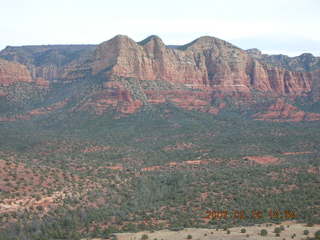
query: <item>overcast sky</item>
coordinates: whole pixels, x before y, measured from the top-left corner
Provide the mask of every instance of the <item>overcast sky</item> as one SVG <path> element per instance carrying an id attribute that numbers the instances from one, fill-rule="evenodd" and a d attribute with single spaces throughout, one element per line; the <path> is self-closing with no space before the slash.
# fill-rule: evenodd
<path id="1" fill-rule="evenodd" d="M 167 44 L 184 44 L 204 35 L 214 36 L 228 41 L 242 48 L 257 48 L 267 53 L 281 53 L 291 55 L 298 55 L 304 52 L 310 52 L 317 56 L 320 56 L 320 0 L 163 0 L 159 1 L 145 0 L 11 0 L 1 0 L 0 27 L 0 50 L 9 45 L 12 46 L 46 44 L 97 44 L 109 39 L 118 34 L 127 35 L 138 42 L 150 35 L 158 35 Z"/>

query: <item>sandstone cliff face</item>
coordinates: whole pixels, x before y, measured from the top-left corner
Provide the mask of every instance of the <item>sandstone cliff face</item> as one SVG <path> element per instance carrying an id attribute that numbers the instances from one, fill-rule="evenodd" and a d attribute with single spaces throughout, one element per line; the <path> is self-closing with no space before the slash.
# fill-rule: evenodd
<path id="1" fill-rule="evenodd" d="M 47 80 L 40 78 L 33 79 L 30 73 L 27 69 L 27 67 L 21 64 L 0 59 L 0 102 L 1 106 L 5 106 L 0 109 L 0 115 L 4 113 L 10 111 L 13 106 L 21 108 L 21 107 L 26 105 L 30 102 L 34 100 L 39 100 L 48 92 L 49 88 L 49 83 Z"/>
<path id="2" fill-rule="evenodd" d="M 104 70 L 110 75 L 136 78 L 142 80 L 162 80 L 177 83 L 181 83 L 191 88 L 197 88 L 204 89 L 219 86 L 227 86 L 231 88 L 235 86 L 247 87 L 249 79 L 245 72 L 247 56 L 240 53 L 244 52 L 221 40 L 208 37 L 199 38 L 191 44 L 183 46 L 179 49 L 166 48 L 161 39 L 155 36 L 150 37 L 139 43 L 137 43 L 125 36 L 118 36 L 98 46 L 96 53 L 96 58 L 93 64 L 93 75 Z"/>
<path id="3" fill-rule="evenodd" d="M 52 46 L 8 47 L 0 53 L 0 57 L 26 65 L 33 79 L 39 78 L 43 80 L 68 82 L 91 77 L 97 75 L 104 77 L 105 81 L 110 80 L 113 76 L 130 77 L 142 80 L 159 80 L 182 84 L 190 88 L 209 89 L 213 91 L 214 95 L 220 97 L 226 94 L 249 96 L 252 89 L 279 95 L 300 95 L 311 91 L 312 81 L 312 74 L 305 71 L 318 65 L 318 58 L 305 54 L 295 58 L 291 58 L 284 56 L 270 56 L 264 55 L 256 49 L 244 51 L 225 41 L 212 37 L 202 37 L 186 45 L 172 48 L 167 47 L 158 36 L 151 36 L 138 43 L 126 36 L 119 35 L 97 46 L 84 45 L 76 46 Z"/>
<path id="4" fill-rule="evenodd" d="M 33 82 L 31 75 L 25 66 L 22 65 L 17 63 L 5 61 L 0 59 L 0 86 L 8 86 L 15 83 L 20 82 L 25 82 L 29 83 Z"/>
<path id="5" fill-rule="evenodd" d="M 96 74 L 104 72 L 106 77 L 110 78 L 114 75 L 124 77 L 129 77 L 144 80 L 162 80 L 174 83 L 181 83 L 190 88 L 209 89 L 219 92 L 244 94 L 249 96 L 252 89 L 273 93 L 280 95 L 300 95 L 311 90 L 312 78 L 312 74 L 305 72 L 293 72 L 283 68 L 270 66 L 252 57 L 246 52 L 222 40 L 210 37 L 202 37 L 189 44 L 175 48 L 167 48 L 158 37 L 152 36 L 139 43 L 137 43 L 125 36 L 116 36 L 115 38 L 103 43 L 97 47 L 92 65 L 92 73 Z"/>
<path id="6" fill-rule="evenodd" d="M 4 89 L 0 89 L 0 93 L 5 91 L 5 88 L 11 85 L 13 85 L 17 83 L 33 83 L 36 87 L 47 88 L 49 87 L 49 83 L 46 79 L 40 78 L 32 78 L 31 74 L 28 70 L 26 66 L 15 62 L 11 62 L 1 59 L 0 60 L 0 86 Z"/>
<path id="7" fill-rule="evenodd" d="M 254 59 L 254 62 L 251 74 L 252 78 L 252 86 L 256 89 L 264 92 L 268 92 L 277 94 L 282 95 L 291 95 L 298 96 L 306 93 L 311 91 L 312 79 L 312 74 L 308 72 L 294 72 L 278 67 L 272 67 L 268 65 L 264 65 Z"/>
<path id="8" fill-rule="evenodd" d="M 125 36 L 116 36 L 116 37 L 102 44 L 97 47 L 95 59 L 93 63 L 93 74 L 96 74 L 102 71 L 107 71 L 108 76 L 116 75 L 123 77 L 130 77 L 145 80 L 162 80 L 180 83 L 199 84 L 201 87 L 206 84 L 206 78 L 207 74 L 203 60 L 202 58 L 198 60 L 198 66 L 196 62 L 197 59 L 182 52 L 180 53 L 177 51 L 166 47 L 160 39 L 156 37 L 149 38 L 139 44 Z"/>
<path id="9" fill-rule="evenodd" d="M 125 102 L 129 109 L 128 113 L 136 111 L 144 104 L 154 104 L 170 102 L 184 109 L 202 111 L 216 114 L 226 105 L 222 104 L 217 107 L 212 107 L 210 102 L 214 99 L 229 96 L 250 98 L 253 90 L 274 96 L 289 96 L 294 97 L 304 95 L 311 91 L 313 84 L 314 74 L 304 71 L 291 71 L 285 68 L 272 65 L 258 59 L 261 53 L 257 50 L 249 52 L 240 49 L 225 41 L 211 37 L 203 37 L 183 46 L 167 47 L 158 36 L 152 36 L 138 43 L 126 36 L 119 35 L 110 40 L 98 45 L 90 62 L 87 67 L 91 69 L 91 74 L 112 81 L 104 85 L 106 90 L 93 101 L 87 103 L 83 109 L 94 108 L 97 114 L 101 114 L 112 107 L 121 112 L 127 112 L 122 110 Z M 133 98 L 134 93 L 126 90 L 126 86 L 114 88 L 119 78 L 134 78 L 138 82 L 164 81 L 173 85 L 173 90 L 147 89 L 142 90 L 145 100 Z M 199 92 L 193 92 L 194 88 Z"/>
<path id="10" fill-rule="evenodd" d="M 314 100 L 320 99 L 320 71 L 307 72 L 316 67 L 319 59 L 308 55 L 300 56 L 296 58 L 268 56 L 264 55 L 257 49 L 253 49 L 245 51 L 225 41 L 211 37 L 201 37 L 186 45 L 167 47 L 158 36 L 151 36 L 140 42 L 136 42 L 126 36 L 119 35 L 97 46 L 37 46 L 16 48 L 9 47 L 0 53 L 1 57 L 11 61 L 0 60 L 0 85 L 7 86 L 16 82 L 24 82 L 33 83 L 37 86 L 48 88 L 50 82 L 69 83 L 84 79 L 101 85 L 102 89 L 88 93 L 90 97 L 73 108 L 74 111 L 92 111 L 99 115 L 112 109 L 124 114 L 129 114 L 139 110 L 142 106 L 169 102 L 188 110 L 195 110 L 217 114 L 225 105 L 223 100 L 214 108 L 211 103 L 217 99 L 232 96 L 236 98 L 245 98 L 249 104 L 258 90 L 260 96 L 287 97 L 293 99 L 298 96 L 312 94 Z M 6 96 L 7 92 L 0 88 L 0 96 Z M 308 119 L 309 114 L 301 119 Z"/>
<path id="11" fill-rule="evenodd" d="M 312 74 L 313 81 L 312 84 L 312 90 L 310 94 L 314 102 L 319 101 L 320 99 L 320 70 L 315 70 L 317 71 L 313 71 Z"/>

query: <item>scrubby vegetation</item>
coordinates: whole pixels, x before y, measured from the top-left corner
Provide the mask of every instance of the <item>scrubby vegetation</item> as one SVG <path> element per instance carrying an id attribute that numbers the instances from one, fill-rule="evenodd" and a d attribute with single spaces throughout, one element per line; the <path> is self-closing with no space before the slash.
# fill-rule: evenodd
<path id="1" fill-rule="evenodd" d="M 318 209 L 320 196 L 319 187 L 320 179 L 319 168 L 320 122 L 284 123 L 267 123 L 248 119 L 246 113 L 225 110 L 218 116 L 178 109 L 170 105 L 162 105 L 115 120 L 116 114 L 110 113 L 97 117 L 82 112 L 70 114 L 63 112 L 48 117 L 43 116 L 27 122 L 0 123 L 0 157 L 1 161 L 0 178 L 0 239 L 79 239 L 83 237 L 109 237 L 116 232 L 164 229 L 178 230 L 188 227 L 203 227 L 225 229 L 239 225 L 243 226 L 266 222 L 279 222 L 293 219 L 314 224 L 319 222 L 320 217 Z M 273 232 L 278 233 L 284 230 L 278 226 Z M 216 211 L 224 214 L 212 215 Z"/>

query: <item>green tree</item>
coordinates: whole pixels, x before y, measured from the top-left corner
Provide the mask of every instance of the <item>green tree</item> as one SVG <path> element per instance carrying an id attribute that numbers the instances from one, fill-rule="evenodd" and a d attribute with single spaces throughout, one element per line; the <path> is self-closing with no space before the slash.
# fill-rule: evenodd
<path id="1" fill-rule="evenodd" d="M 276 227 L 274 230 L 274 233 L 278 234 L 277 233 L 279 234 L 281 232 L 281 228 L 280 227 Z"/>
<path id="2" fill-rule="evenodd" d="M 267 236 L 268 233 L 266 229 L 262 229 L 260 233 L 261 236 Z"/>
<path id="3" fill-rule="evenodd" d="M 143 234 L 141 238 L 141 240 L 147 240 L 149 238 L 147 234 Z"/>

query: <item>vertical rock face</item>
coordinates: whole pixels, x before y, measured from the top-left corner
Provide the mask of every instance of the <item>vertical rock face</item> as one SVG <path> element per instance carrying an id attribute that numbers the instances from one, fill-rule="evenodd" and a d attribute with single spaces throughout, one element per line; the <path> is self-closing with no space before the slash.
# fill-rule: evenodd
<path id="1" fill-rule="evenodd" d="M 153 36 L 139 43 L 137 43 L 125 36 L 116 36 L 116 37 L 98 46 L 96 52 L 93 64 L 93 74 L 96 74 L 102 71 L 108 71 L 108 76 L 113 75 L 136 78 L 142 80 L 162 80 L 180 83 L 205 85 L 207 74 L 203 60 L 204 59 L 195 59 L 194 55 L 189 56 L 183 52 L 167 48 L 159 38 L 155 36 Z"/>
<path id="2" fill-rule="evenodd" d="M 212 37 L 201 37 L 185 45 L 167 47 L 158 36 L 151 36 L 140 42 L 136 42 L 126 36 L 119 35 L 97 46 L 79 45 L 9 47 L 0 52 L 0 57 L 7 60 L 0 60 L 0 87 L 0 96 L 7 96 L 5 87 L 18 82 L 26 82 L 38 86 L 41 92 L 43 88 L 49 89 L 50 82 L 71 83 L 80 80 L 79 83 L 100 85 L 100 90 L 93 90 L 83 106 L 77 106 L 74 110 L 92 110 L 97 114 L 102 114 L 112 108 L 123 114 L 128 114 L 138 110 L 142 105 L 170 102 L 180 107 L 190 110 L 196 110 L 217 114 L 226 104 L 218 104 L 217 98 L 231 96 L 238 99 L 243 98 L 249 105 L 257 91 L 261 96 L 284 97 L 293 98 L 310 94 L 315 101 L 320 100 L 320 69 L 320 59 L 307 53 L 293 59 L 283 55 L 273 56 L 268 56 L 255 49 L 243 50 L 225 41 Z M 211 104 L 217 103 L 217 107 Z M 74 94 L 78 94 L 70 90 Z"/>
<path id="3" fill-rule="evenodd" d="M 253 68 L 251 73 L 252 79 L 252 86 L 256 89 L 264 92 L 268 92 L 277 94 L 282 95 L 295 95 L 297 96 L 305 93 L 311 91 L 312 79 L 312 74 L 308 72 L 294 72 L 278 67 L 274 67 L 267 65 L 263 65 L 254 59 Z"/>
<path id="4" fill-rule="evenodd" d="M 301 70 L 312 69 L 320 64 L 320 59 L 308 54 L 304 54 L 298 57 L 290 58 L 282 55 L 276 56 L 266 56 L 256 49 L 242 50 L 227 42 L 213 37 L 201 37 L 188 44 L 181 46 L 167 47 L 158 36 L 151 36 L 140 42 L 136 42 L 126 36 L 119 35 L 97 46 L 84 45 L 66 46 L 44 46 L 8 47 L 0 53 L 0 57 L 26 65 L 33 79 L 39 78 L 43 80 L 69 82 L 98 75 L 110 80 L 114 76 L 144 80 L 160 80 L 184 85 L 190 88 L 209 89 L 217 93 L 249 96 L 252 89 L 264 92 L 281 95 L 300 95 L 311 91 L 313 74 Z"/>
<path id="5" fill-rule="evenodd" d="M 314 102 L 315 100 L 315 102 L 320 100 L 320 70 L 317 70 L 312 72 L 312 78 L 313 80 L 312 85 L 311 96 L 313 100 Z"/>
<path id="6" fill-rule="evenodd" d="M 0 104 L 2 107 L 0 110 L 0 116 L 3 112 L 10 111 L 12 106 L 21 107 L 34 100 L 39 99 L 46 94 L 49 88 L 49 84 L 47 80 L 39 78 L 33 79 L 31 75 L 26 66 L 21 64 L 0 59 Z"/>
<path id="7" fill-rule="evenodd" d="M 191 43 L 176 49 L 166 47 L 160 38 L 153 36 L 146 39 L 141 42 L 137 43 L 125 36 L 118 36 L 98 46 L 96 53 L 96 58 L 93 64 L 93 73 L 96 74 L 101 71 L 108 71 L 108 75 L 113 75 L 136 78 L 142 80 L 162 80 L 177 83 L 183 83 L 190 87 L 205 88 L 219 86 L 227 86 L 231 87 L 235 85 L 245 87 L 249 85 L 249 78 L 245 71 L 247 66 L 247 60 L 248 56 L 241 50 L 221 40 L 208 37 L 202 37 Z"/>
<path id="8" fill-rule="evenodd" d="M 107 77 L 114 75 L 124 77 L 129 77 L 144 80 L 162 80 L 174 83 L 180 83 L 192 88 L 207 89 L 211 89 L 215 91 L 250 94 L 251 89 L 282 95 L 300 95 L 311 90 L 312 80 L 312 74 L 305 72 L 296 72 L 273 66 L 264 63 L 250 56 L 247 52 L 236 47 L 231 44 L 219 39 L 211 37 L 202 37 L 186 45 L 174 48 L 167 48 L 159 37 L 152 36 L 138 43 L 125 36 L 119 36 L 112 39 L 99 45 L 95 52 L 95 58 L 92 65 L 92 73 L 97 74 L 105 71 Z"/>
<path id="9" fill-rule="evenodd" d="M 211 87 L 223 86 L 232 88 L 235 87 L 240 87 L 247 88 L 250 82 L 249 77 L 246 73 L 246 69 L 248 65 L 248 56 L 240 49 L 222 40 L 210 37 L 202 37 L 189 44 L 187 44 L 185 48 L 186 54 L 192 54 L 200 58 L 203 56 L 204 62 L 204 67 L 206 68 L 207 74 L 206 79 Z"/>
<path id="10" fill-rule="evenodd" d="M 0 86 L 8 86 L 15 83 L 20 82 L 25 82 L 29 83 L 33 82 L 33 80 L 30 73 L 25 66 L 22 65 L 17 63 L 5 61 L 0 59 Z"/>

